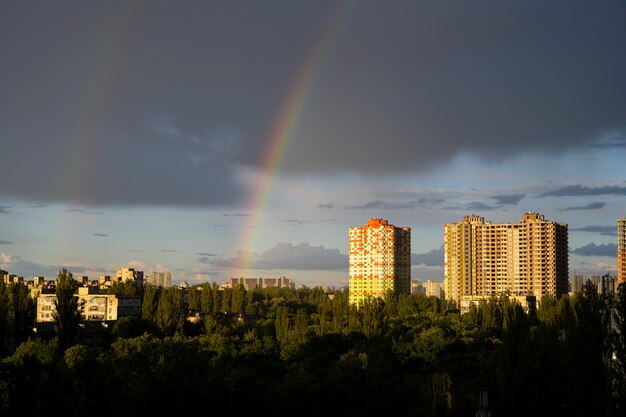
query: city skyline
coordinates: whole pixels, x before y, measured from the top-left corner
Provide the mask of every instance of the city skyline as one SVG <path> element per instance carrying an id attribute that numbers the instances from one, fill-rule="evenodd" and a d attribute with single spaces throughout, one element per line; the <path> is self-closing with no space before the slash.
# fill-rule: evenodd
<path id="1" fill-rule="evenodd" d="M 379 217 L 412 230 L 412 279 L 443 281 L 443 226 L 476 214 L 497 223 L 517 222 L 524 212 L 538 212 L 569 227 L 569 275 L 617 272 L 617 219 L 625 217 L 626 102 L 625 5 L 608 3 L 589 5 L 558 1 L 547 4 L 489 4 L 480 9 L 467 3 L 413 2 L 300 2 L 272 1 L 219 3 L 115 2 L 104 3 L 58 2 L 31 7 L 20 3 L 0 5 L 0 80 L 0 268 L 27 278 L 37 275 L 53 278 L 61 267 L 93 279 L 123 267 L 172 272 L 172 283 L 223 282 L 235 277 L 288 277 L 299 285 L 348 285 L 348 229 Z"/>

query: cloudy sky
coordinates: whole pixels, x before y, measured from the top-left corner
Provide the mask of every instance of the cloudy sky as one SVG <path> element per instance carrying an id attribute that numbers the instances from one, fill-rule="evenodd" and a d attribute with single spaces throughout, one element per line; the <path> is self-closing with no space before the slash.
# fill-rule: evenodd
<path id="1" fill-rule="evenodd" d="M 348 227 L 365 224 L 370 216 L 387 218 L 393 225 L 412 227 L 413 278 L 443 280 L 443 225 L 474 213 L 496 222 L 516 222 L 529 210 L 570 226 L 570 273 L 588 274 L 615 271 L 615 219 L 626 216 L 626 3 L 615 1 L 388 1 L 267 1 L 151 1 L 1 2 L 0 15 L 0 268 L 29 278 L 40 274 L 53 279 L 61 266 L 94 279 L 124 266 L 172 272 L 174 281 L 221 282 L 233 276 L 289 276 L 298 284 L 343 286 L 347 283 Z"/>

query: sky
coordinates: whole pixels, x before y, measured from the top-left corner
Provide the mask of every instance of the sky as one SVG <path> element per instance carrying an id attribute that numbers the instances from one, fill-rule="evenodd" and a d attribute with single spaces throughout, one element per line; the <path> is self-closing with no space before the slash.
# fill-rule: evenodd
<path id="1" fill-rule="evenodd" d="M 626 217 L 626 3 L 617 1 L 325 1 L 110 1 L 0 2 L 0 268 L 29 279 L 38 275 L 53 280 L 60 268 L 95 279 L 127 266 L 150 272 L 171 270 L 173 283 L 222 282 L 232 277 L 290 277 L 299 286 L 347 286 L 348 228 L 365 224 L 370 217 L 387 218 L 392 225 L 412 228 L 412 279 L 443 281 L 443 226 L 473 213 L 493 222 L 517 223 L 528 210 L 544 214 L 546 219 L 569 224 L 569 274 L 603 274 L 616 271 L 616 219 Z"/>

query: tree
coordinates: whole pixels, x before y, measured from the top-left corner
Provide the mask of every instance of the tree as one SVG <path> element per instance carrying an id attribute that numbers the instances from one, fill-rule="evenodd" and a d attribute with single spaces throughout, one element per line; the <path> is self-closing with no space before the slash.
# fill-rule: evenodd
<path id="1" fill-rule="evenodd" d="M 188 293 L 188 310 L 193 312 L 197 312 L 202 311 L 201 304 L 202 287 L 196 285 L 189 288 Z"/>
<path id="2" fill-rule="evenodd" d="M 10 286 L 10 316 L 12 317 L 14 341 L 15 346 L 19 346 L 20 344 L 28 339 L 32 332 L 32 327 L 36 317 L 36 305 L 34 299 L 30 297 L 29 290 L 23 283 L 15 283 Z"/>
<path id="3" fill-rule="evenodd" d="M 428 401 L 430 404 L 430 409 L 433 417 L 440 413 L 439 410 L 443 410 L 447 413 L 452 409 L 452 399 L 450 391 L 452 383 L 450 376 L 446 373 L 434 373 L 429 376 L 427 383 Z"/>
<path id="4" fill-rule="evenodd" d="M 56 280 L 56 298 L 54 302 L 55 308 L 53 315 L 58 341 L 58 347 L 62 352 L 75 343 L 78 332 L 81 319 L 81 315 L 79 309 L 79 301 L 77 296 L 75 296 L 78 286 L 77 282 L 73 277 L 72 273 L 64 268 L 60 270 Z"/>
<path id="5" fill-rule="evenodd" d="M 4 346 L 7 328 L 9 315 L 9 299 L 10 301 L 9 293 L 4 281 L 0 281 L 0 356 L 3 356 L 4 350 Z"/>
<path id="6" fill-rule="evenodd" d="M 156 319 L 157 311 L 161 289 L 155 285 L 147 284 L 144 289 L 143 293 L 142 302 L 142 318 L 156 323 Z"/>
<path id="7" fill-rule="evenodd" d="M 242 284 L 238 284 L 236 288 L 232 290 L 231 305 L 231 311 L 234 313 L 243 313 L 245 309 L 246 305 L 246 290 Z"/>
<path id="8" fill-rule="evenodd" d="M 162 291 L 159 301 L 156 317 L 158 325 L 166 335 L 171 335 L 181 330 L 186 317 L 186 313 L 183 301 L 183 297 L 179 288 L 175 287 L 171 287 Z"/>

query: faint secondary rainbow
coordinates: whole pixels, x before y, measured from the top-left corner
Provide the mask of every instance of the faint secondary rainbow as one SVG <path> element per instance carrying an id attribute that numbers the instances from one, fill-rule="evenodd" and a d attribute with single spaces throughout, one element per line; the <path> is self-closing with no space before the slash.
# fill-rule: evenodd
<path id="1" fill-rule="evenodd" d="M 110 10 L 96 21 L 94 31 L 95 50 L 91 61 L 83 78 L 75 81 L 81 84 L 81 92 L 74 121 L 68 131 L 69 146 L 65 153 L 66 157 L 61 163 L 62 176 L 54 191 L 60 201 L 67 201 L 81 205 L 86 204 L 78 197 L 90 188 L 98 191 L 98 184 L 91 173 L 98 158 L 97 137 L 109 117 L 114 104 L 114 91 L 125 81 L 124 72 L 129 53 L 129 42 L 141 16 L 139 4 L 124 4 L 119 6 L 112 6 Z M 74 226 L 63 215 L 59 215 L 56 226 L 59 231 L 57 244 L 52 251 L 55 260 L 68 260 L 67 254 L 62 252 L 68 245 L 64 242 L 70 234 L 65 232 L 66 228 Z"/>
<path id="2" fill-rule="evenodd" d="M 239 246 L 244 250 L 239 254 L 235 268 L 235 276 L 242 277 L 250 270 L 256 245 L 258 227 L 262 222 L 277 172 L 280 166 L 291 139 L 302 115 L 306 102 L 315 80 L 322 66 L 331 50 L 345 16 L 347 8 L 347 2 L 341 2 L 334 7 L 318 33 L 302 64 L 298 70 L 271 131 L 268 137 L 268 145 L 261 161 L 261 166 L 259 178 L 253 189 L 248 207 L 251 214 L 243 231 Z"/>

